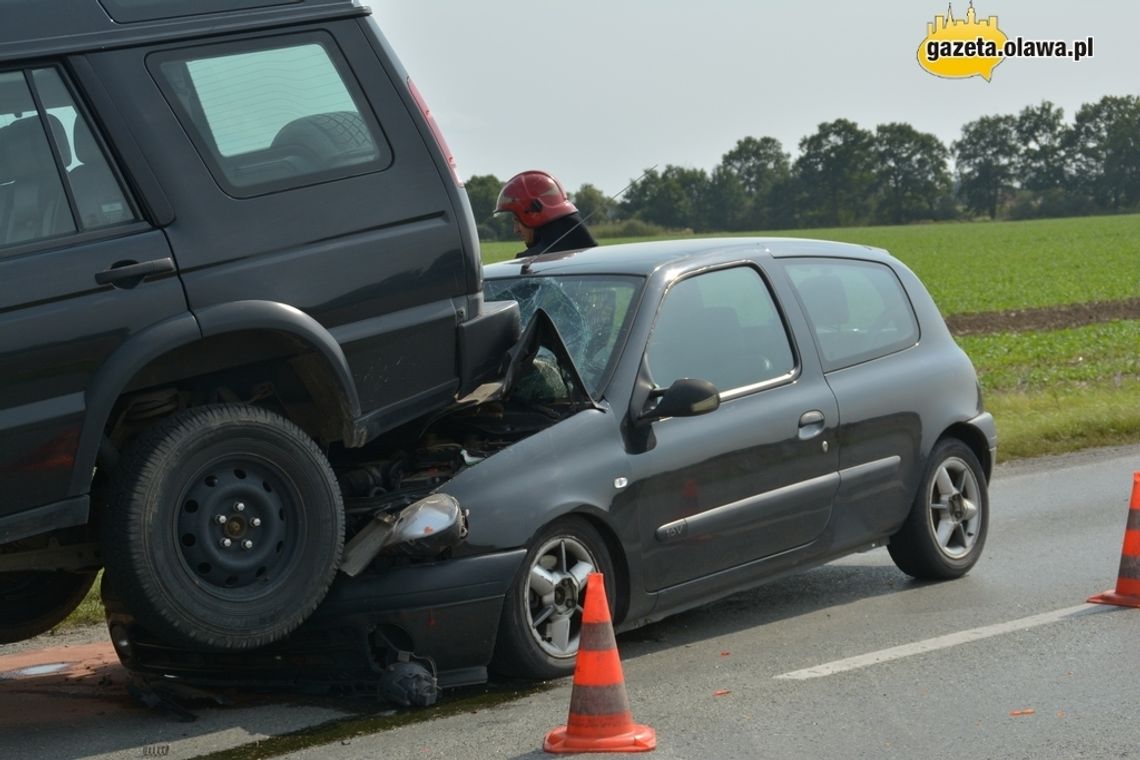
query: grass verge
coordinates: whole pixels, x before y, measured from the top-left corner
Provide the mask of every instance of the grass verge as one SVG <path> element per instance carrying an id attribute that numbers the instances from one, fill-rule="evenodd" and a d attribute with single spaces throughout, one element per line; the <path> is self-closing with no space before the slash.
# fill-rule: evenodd
<path id="1" fill-rule="evenodd" d="M 957 342 L 973 361 L 986 394 L 1011 392 L 1034 393 L 1080 389 L 1091 384 L 1116 384 L 1140 378 L 1140 320 L 1117 320 L 1075 328 L 1019 333 L 998 333 L 958 337 Z"/>
<path id="2" fill-rule="evenodd" d="M 985 399 L 987 409 L 993 414 L 998 426 L 998 462 L 1065 453 L 1087 448 L 1137 443 L 1140 439 L 1140 383 L 1133 379 L 1119 385 L 1111 384 L 1035 392 L 1013 392 L 988 394 Z"/>

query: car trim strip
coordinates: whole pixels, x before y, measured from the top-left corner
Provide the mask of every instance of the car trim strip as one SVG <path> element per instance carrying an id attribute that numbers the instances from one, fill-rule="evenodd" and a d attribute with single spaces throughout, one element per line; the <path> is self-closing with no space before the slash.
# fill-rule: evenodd
<path id="1" fill-rule="evenodd" d="M 839 470 L 842 486 L 847 487 L 858 485 L 860 481 L 868 479 L 898 470 L 901 460 L 899 454 L 886 457 Z"/>
<path id="2" fill-rule="evenodd" d="M 727 390 L 720 393 L 720 400 L 726 401 L 750 394 L 757 391 L 784 384 L 794 379 L 799 373 L 799 367 L 797 366 L 788 372 L 776 377 L 760 382 Z"/>
<path id="3" fill-rule="evenodd" d="M 739 526 L 743 522 L 747 522 L 747 515 L 784 500 L 805 498 L 809 494 L 815 494 L 827 490 L 835 490 L 840 478 L 838 471 L 827 474 L 782 487 L 713 508 L 660 526 L 655 532 L 657 542 L 666 543 L 680 540 L 695 532 L 709 533 Z"/>

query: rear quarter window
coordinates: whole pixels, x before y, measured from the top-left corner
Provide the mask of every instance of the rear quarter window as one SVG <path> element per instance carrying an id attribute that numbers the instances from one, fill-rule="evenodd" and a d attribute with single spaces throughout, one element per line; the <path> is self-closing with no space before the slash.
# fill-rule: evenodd
<path id="1" fill-rule="evenodd" d="M 219 184 L 232 196 L 249 197 L 381 170 L 391 164 L 391 150 L 332 39 L 322 33 L 224 44 L 154 54 L 148 62 L 163 90 Z"/>
<path id="2" fill-rule="evenodd" d="M 898 277 L 889 266 L 875 262 L 834 259 L 790 259 L 783 262 L 814 332 L 825 370 L 835 370 L 888 355 L 915 345 L 919 338 L 919 330 L 913 307 Z"/>

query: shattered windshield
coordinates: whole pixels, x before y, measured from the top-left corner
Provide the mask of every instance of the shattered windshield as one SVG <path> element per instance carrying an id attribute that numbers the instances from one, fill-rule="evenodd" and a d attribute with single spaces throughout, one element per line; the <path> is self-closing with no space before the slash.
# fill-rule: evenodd
<path id="1" fill-rule="evenodd" d="M 485 300 L 514 300 L 519 303 L 523 325 L 528 324 L 536 309 L 542 308 L 553 320 L 590 394 L 597 398 L 602 381 L 615 359 L 631 317 L 631 305 L 643 281 L 641 277 L 612 275 L 582 275 L 491 279 L 484 281 Z"/>

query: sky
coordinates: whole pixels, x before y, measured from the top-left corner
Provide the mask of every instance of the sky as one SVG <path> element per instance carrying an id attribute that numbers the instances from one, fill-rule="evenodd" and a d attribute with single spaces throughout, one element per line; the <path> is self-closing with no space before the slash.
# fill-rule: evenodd
<path id="1" fill-rule="evenodd" d="M 1039 58 L 1008 58 L 994 69 L 992 79 L 944 79 L 922 70 L 915 57 L 928 23 L 947 12 L 945 1 L 885 0 L 861 3 L 814 0 L 492 0 L 364 0 L 427 101 L 457 159 L 462 177 L 492 173 L 502 180 L 531 167 L 551 171 L 572 191 L 588 182 L 613 195 L 651 166 L 673 164 L 710 170 L 743 137 L 775 136 L 795 160 L 800 140 L 827 121 L 846 117 L 868 130 L 887 122 L 904 121 L 949 143 L 960 136 L 962 125 L 983 115 L 1014 113 L 1046 99 L 1063 108 L 1068 123 L 1081 105 L 1108 95 L 1140 95 L 1140 2 L 1136 0 L 976 0 L 977 17 L 998 16 L 998 26 L 1009 38 L 1073 41 L 1093 37 L 1093 56 L 1079 61 Z M 968 1 L 952 0 L 954 17 L 965 17 Z"/>

